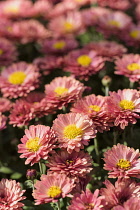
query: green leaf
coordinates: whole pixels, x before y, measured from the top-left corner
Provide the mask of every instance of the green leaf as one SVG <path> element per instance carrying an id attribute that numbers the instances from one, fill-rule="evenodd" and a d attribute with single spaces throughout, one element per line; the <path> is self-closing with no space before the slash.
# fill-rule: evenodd
<path id="1" fill-rule="evenodd" d="M 13 170 L 12 169 L 8 167 L 3 166 L 0 168 L 0 172 L 6 174 L 12 174 L 13 172 Z"/>
<path id="2" fill-rule="evenodd" d="M 89 154 L 91 154 L 95 147 L 96 146 L 92 145 L 88 147 L 87 147 L 86 151 L 87 150 Z"/>
<path id="3" fill-rule="evenodd" d="M 33 182 L 30 180 L 26 180 L 24 183 L 26 188 L 32 188 L 33 186 Z"/>
<path id="4" fill-rule="evenodd" d="M 18 172 L 13 173 L 10 177 L 12 179 L 20 179 L 22 176 L 22 174 Z"/>

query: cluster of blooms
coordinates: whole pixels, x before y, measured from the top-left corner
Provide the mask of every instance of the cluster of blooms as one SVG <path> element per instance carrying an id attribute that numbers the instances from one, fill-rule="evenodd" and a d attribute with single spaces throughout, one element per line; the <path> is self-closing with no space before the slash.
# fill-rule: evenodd
<path id="1" fill-rule="evenodd" d="M 59 210 L 63 204 L 67 210 L 136 210 L 140 209 L 140 155 L 136 145 L 131 142 L 129 148 L 127 138 L 120 142 L 119 135 L 123 137 L 127 128 L 131 128 L 131 135 L 134 124 L 139 131 L 140 107 L 140 56 L 139 52 L 140 40 L 140 0 L 19 0 L 1 0 L 0 5 L 0 129 L 2 138 L 7 140 L 7 136 L 11 136 L 16 143 L 2 142 L 4 146 L 8 144 L 14 148 L 14 152 L 20 153 L 19 159 L 22 163 L 22 157 L 25 161 L 25 165 L 31 165 L 32 169 L 27 170 L 27 178 L 32 185 L 32 194 L 35 205 L 45 204 L 46 210 L 48 203 L 52 203 L 52 207 L 56 208 L 56 202 Z M 21 201 L 25 199 L 28 195 L 12 177 L 2 175 L 0 183 L 0 209 L 11 210 L 21 210 L 24 205 Z M 18 159 L 17 154 L 16 158 L 11 158 L 11 162 L 1 161 L 0 167 L 7 167 L 9 163 Z M 40 173 L 33 168 L 39 163 Z M 69 197 L 67 204 L 62 202 L 64 197 Z M 96 178 L 97 174 L 97 166 L 98 164 L 100 176 Z M 108 178 L 117 179 L 112 183 Z M 108 171 L 108 175 L 104 175 L 104 170 Z M 105 143 L 100 142 L 100 137 Z M 103 161 L 99 161 L 103 155 Z M 20 138 L 20 143 L 16 141 Z"/>

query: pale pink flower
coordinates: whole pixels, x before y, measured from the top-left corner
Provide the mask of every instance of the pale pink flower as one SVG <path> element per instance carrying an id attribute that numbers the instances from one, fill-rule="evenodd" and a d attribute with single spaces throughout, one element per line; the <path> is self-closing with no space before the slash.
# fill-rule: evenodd
<path id="1" fill-rule="evenodd" d="M 66 104 L 71 103 L 80 98 L 81 98 L 82 94 L 85 89 L 84 85 L 82 83 L 75 79 L 71 77 L 67 77 L 65 76 L 63 77 L 57 77 L 53 80 L 52 80 L 50 84 L 45 85 L 45 89 L 46 97 L 48 102 L 52 103 L 52 106 L 57 106 L 58 109 L 62 109 L 62 107 L 68 105 Z"/>
<path id="2" fill-rule="evenodd" d="M 76 180 L 77 178 L 79 181 L 79 178 L 83 177 L 85 178 L 88 173 L 92 170 L 92 160 L 88 153 L 86 153 L 83 151 L 76 152 L 74 151 L 70 154 L 65 150 L 63 150 L 58 152 L 53 153 L 53 155 L 48 158 L 48 164 L 46 164 L 49 168 L 49 173 L 59 173 L 64 174 L 72 179 Z"/>
<path id="3" fill-rule="evenodd" d="M 68 210 L 96 210 L 105 209 L 103 208 L 104 200 L 104 196 L 99 196 L 99 191 L 97 188 L 93 194 L 89 189 L 86 189 L 85 193 L 84 191 L 80 194 L 75 194 L 71 201 L 71 205 L 69 207 L 68 205 Z"/>
<path id="4" fill-rule="evenodd" d="M 20 155 L 20 158 L 27 158 L 27 161 L 26 159 L 25 164 L 29 164 L 34 165 L 32 164 L 37 163 L 42 159 L 46 160 L 47 159 L 50 152 L 52 152 L 52 149 L 56 148 L 56 142 L 57 140 L 54 132 L 49 126 L 39 125 L 33 126 L 35 125 L 32 125 L 28 128 L 30 129 L 25 129 L 25 134 L 21 140 L 22 143 L 18 145 L 18 153 L 22 153 L 24 154 Z"/>
<path id="5" fill-rule="evenodd" d="M 118 145 L 114 145 L 111 149 L 107 150 L 104 154 L 104 160 L 105 164 L 104 165 L 104 169 L 109 171 L 109 178 L 117 178 L 117 177 L 121 178 L 125 177 L 123 178 L 135 177 L 140 178 L 140 154 L 138 149 L 136 150 L 135 150 L 132 148 L 125 146 L 126 145 L 116 144 Z"/>
<path id="6" fill-rule="evenodd" d="M 2 112 L 2 113 L 10 110 L 12 106 L 12 102 L 6 98 L 0 97 L 0 112 Z"/>
<path id="7" fill-rule="evenodd" d="M 7 66 L 9 65 L 16 60 L 17 60 L 17 56 L 18 54 L 16 48 L 12 42 L 5 38 L 2 38 L 1 36 L 0 41 L 0 66 Z"/>
<path id="8" fill-rule="evenodd" d="M 32 194 L 35 199 L 35 205 L 39 205 L 44 203 L 57 202 L 60 198 L 71 197 L 71 195 L 69 194 L 72 190 L 74 186 L 74 181 L 63 174 L 58 174 L 56 177 L 56 174 L 48 175 L 44 175 L 44 173 L 41 177 L 41 181 L 36 181 L 35 186 L 34 184 L 35 189 Z"/>
<path id="9" fill-rule="evenodd" d="M 125 202 L 124 202 L 123 206 L 118 205 L 118 206 L 115 207 L 111 210 L 136 210 L 140 209 L 140 199 L 136 197 L 132 197 L 129 199 Z"/>
<path id="10" fill-rule="evenodd" d="M 77 78 L 81 80 L 88 80 L 91 75 L 95 74 L 101 70 L 103 69 L 104 65 L 104 59 L 100 56 L 98 56 L 96 52 L 92 50 L 84 49 L 77 49 L 79 50 L 74 50 L 69 53 L 66 57 L 64 63 L 64 70 L 69 72 Z"/>
<path id="11" fill-rule="evenodd" d="M 84 145 L 88 145 L 90 139 L 95 137 L 97 132 L 95 129 L 91 119 L 88 118 L 88 116 L 77 113 L 70 113 L 66 114 L 61 114 L 54 120 L 53 124 L 53 128 L 58 138 L 59 147 L 62 148 L 66 148 L 68 152 L 68 153 L 72 153 L 73 149 L 74 150 L 77 152 L 84 148 Z"/>
<path id="12" fill-rule="evenodd" d="M 17 182 L 14 180 L 2 179 L 0 182 L 0 209 L 7 210 L 22 210 L 22 207 L 25 205 L 19 201 L 21 201 L 25 199 L 27 197 L 23 196 L 23 194 L 25 191 L 26 190 L 22 190 L 19 182 L 15 183 Z"/>
<path id="13" fill-rule="evenodd" d="M 81 13 L 77 11 L 71 11 L 73 12 L 68 12 L 66 15 L 62 15 L 52 19 L 50 22 L 48 27 L 49 29 L 52 33 L 54 37 L 60 37 L 64 35 L 70 35 L 70 36 L 79 34 L 85 31 L 85 26 L 83 25 Z"/>
<path id="14" fill-rule="evenodd" d="M 130 0 L 97 0 L 97 1 L 99 5 L 99 6 L 103 6 L 103 7 L 107 6 L 113 9 L 122 10 L 128 10 L 126 9 L 130 8 L 131 4 L 129 1 Z"/>
<path id="15" fill-rule="evenodd" d="M 140 81 L 140 55 L 138 54 L 128 54 L 126 55 L 125 55 L 121 58 L 116 60 L 115 63 L 116 67 L 114 68 L 116 69 L 115 74 L 121 75 L 125 75 L 123 76 L 128 77 L 131 82 L 133 82 Z"/>
<path id="16" fill-rule="evenodd" d="M 134 124 L 138 121 L 135 119 L 139 119 L 140 118 L 138 114 L 139 112 L 140 114 L 140 100 L 139 93 L 137 90 L 131 89 L 126 89 L 122 90 L 118 90 L 117 92 L 110 92 L 110 96 L 107 99 L 108 112 L 110 113 L 110 119 L 111 117 L 114 122 L 114 126 L 118 126 L 122 129 L 123 129 L 130 124 Z M 112 111 L 113 109 L 113 113 Z"/>
<path id="17" fill-rule="evenodd" d="M 136 182 L 130 179 L 118 179 L 115 183 L 115 185 L 114 185 L 108 180 L 107 179 L 104 183 L 106 187 L 107 188 L 101 188 L 100 193 L 103 196 L 105 196 L 106 205 L 104 206 L 104 210 L 108 210 L 111 209 L 115 210 L 112 208 L 119 205 L 123 205 L 128 200 L 133 197 L 139 197 L 140 195 L 140 186 L 136 184 Z"/>
<path id="18" fill-rule="evenodd" d="M 2 70 L 0 78 L 0 88 L 2 93 L 4 97 L 15 98 L 25 96 L 30 92 L 39 86 L 39 79 L 40 75 L 36 66 L 32 64 L 29 64 L 25 62 L 17 62 L 19 63 L 15 63 L 8 67 Z"/>
<path id="19" fill-rule="evenodd" d="M 112 125 L 111 121 L 110 123 L 110 118 L 108 112 L 106 110 L 106 97 L 101 96 L 97 96 L 93 94 L 91 95 L 89 95 L 79 100 L 75 103 L 74 103 L 72 108 L 71 109 L 72 112 L 76 113 L 80 113 L 86 115 L 88 115 L 89 118 L 92 119 L 94 125 L 97 130 L 102 133 L 105 130 L 110 130 L 110 128 Z"/>
<path id="20" fill-rule="evenodd" d="M 7 118 L 4 114 L 3 116 L 1 112 L 0 113 L 0 131 L 6 128 L 6 124 Z"/>
<path id="21" fill-rule="evenodd" d="M 87 49 L 96 51 L 97 54 L 104 57 L 106 59 L 104 60 L 112 61 L 117 58 L 122 56 L 123 54 L 127 52 L 127 50 L 123 45 L 119 44 L 118 43 L 113 41 L 108 41 L 104 40 L 102 41 L 96 42 L 92 42 L 84 46 L 84 48 L 88 48 Z"/>
<path id="22" fill-rule="evenodd" d="M 31 16 L 34 17 L 41 17 L 39 16 L 46 18 L 50 17 L 49 16 L 50 11 L 51 12 L 53 7 L 52 4 L 52 0 L 51 1 L 45 0 L 36 0 L 34 3 L 34 4 L 31 11 L 30 12 Z"/>

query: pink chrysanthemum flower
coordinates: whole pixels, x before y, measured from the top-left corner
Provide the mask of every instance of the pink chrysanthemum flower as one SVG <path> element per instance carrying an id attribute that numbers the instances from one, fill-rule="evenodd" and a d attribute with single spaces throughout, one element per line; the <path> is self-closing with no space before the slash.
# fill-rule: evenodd
<path id="1" fill-rule="evenodd" d="M 98 210 L 103 209 L 101 210 L 105 209 L 103 208 L 104 200 L 104 196 L 99 196 L 99 191 L 97 188 L 93 194 L 89 189 L 86 189 L 85 193 L 84 191 L 80 194 L 75 194 L 71 202 L 71 204 L 72 205 L 68 206 L 68 210 Z"/>
<path id="2" fill-rule="evenodd" d="M 63 174 L 58 174 L 56 177 L 56 174 L 48 175 L 44 175 L 44 173 L 41 177 L 41 181 L 36 181 L 35 185 L 33 186 L 36 188 L 33 192 L 32 196 L 36 199 L 35 201 L 35 205 L 39 205 L 45 203 L 56 202 L 61 198 L 67 197 L 71 197 L 71 195 L 69 194 L 72 190 L 74 186 L 74 181 Z"/>
<path id="3" fill-rule="evenodd" d="M 0 4 L 0 16 L 8 18 L 23 18 L 28 17 L 28 14 L 31 9 L 33 5 L 31 1 L 27 0 L 8 0 L 4 1 L 1 1 Z"/>
<path id="4" fill-rule="evenodd" d="M 107 98 L 107 103 L 108 109 L 107 107 L 109 114 L 110 112 L 110 119 L 111 117 L 114 122 L 114 126 L 118 126 L 122 129 L 124 129 L 130 122 L 130 124 L 134 124 L 138 121 L 135 120 L 140 118 L 140 116 L 136 113 L 140 113 L 140 100 L 139 93 L 137 90 L 131 89 L 125 89 L 123 90 L 119 90 L 116 92 L 110 92 L 110 97 Z M 113 113 L 112 111 L 113 109 Z"/>
<path id="5" fill-rule="evenodd" d="M 53 34 L 53 36 L 59 37 L 65 35 L 71 35 L 71 36 L 76 34 L 80 34 L 80 33 L 84 32 L 85 28 L 85 26 L 83 25 L 81 13 L 77 11 L 71 11 L 73 12 L 69 12 L 65 15 L 59 16 L 55 18 L 53 18 L 50 22 L 48 27 L 51 31 Z"/>
<path id="6" fill-rule="evenodd" d="M 17 52 L 16 48 L 13 44 L 12 42 L 11 42 L 7 39 L 1 37 L 0 40 L 0 66 L 7 66 L 11 64 L 11 63 L 17 59 Z"/>
<path id="7" fill-rule="evenodd" d="M 127 50 L 123 45 L 116 43 L 118 42 L 111 41 L 107 41 L 103 40 L 105 41 L 93 42 L 92 42 L 86 45 L 85 48 L 87 48 L 87 49 L 96 51 L 98 55 L 102 56 L 106 59 L 104 60 L 112 61 L 116 58 L 121 57 L 125 52 L 126 54 Z"/>
<path id="8" fill-rule="evenodd" d="M 136 197 L 133 197 L 131 198 L 125 202 L 124 202 L 123 206 L 119 205 L 113 208 L 112 210 L 136 210 L 140 209 L 140 199 Z"/>
<path id="9" fill-rule="evenodd" d="M 75 39 L 69 38 L 61 38 L 57 39 L 48 39 L 44 40 L 41 44 L 42 52 L 46 54 L 50 54 L 48 53 L 55 54 L 59 54 L 57 55 L 63 54 L 61 55 L 65 54 L 74 49 L 77 48 L 78 44 L 78 43 Z"/>
<path id="10" fill-rule="evenodd" d="M 65 150 L 63 150 L 58 152 L 53 153 L 53 156 L 49 157 L 48 160 L 49 163 L 47 165 L 49 168 L 49 172 L 51 173 L 55 172 L 60 174 L 60 173 L 64 174 L 69 177 L 75 179 L 73 180 L 78 179 L 81 177 L 85 177 L 92 169 L 92 160 L 88 153 L 83 152 L 85 151 L 76 152 L 74 151 L 70 154 Z"/>
<path id="11" fill-rule="evenodd" d="M 135 150 L 132 148 L 125 146 L 126 145 L 116 144 L 118 145 L 114 145 L 111 149 L 107 150 L 104 154 L 104 160 L 105 164 L 104 165 L 104 169 L 109 171 L 109 178 L 117 178 L 115 177 L 124 178 L 135 177 L 140 178 L 140 154 L 138 149 L 136 150 Z"/>
<path id="12" fill-rule="evenodd" d="M 99 6 L 103 6 L 103 7 L 107 6 L 113 9 L 122 10 L 126 10 L 131 6 L 131 2 L 130 4 L 129 0 L 97 0 L 97 1 L 99 5 Z"/>
<path id="13" fill-rule="evenodd" d="M 63 76 L 65 77 L 58 77 L 53 80 L 52 81 L 50 84 L 45 85 L 45 89 L 46 97 L 48 102 L 52 103 L 52 107 L 53 105 L 57 105 L 58 109 L 60 109 L 64 106 L 65 106 L 69 103 L 71 103 L 80 98 L 81 98 L 82 94 L 85 89 L 84 85 L 80 82 L 71 77 L 67 77 Z"/>
<path id="14" fill-rule="evenodd" d="M 4 114 L 3 116 L 1 112 L 0 113 L 0 130 L 2 130 L 6 128 L 6 124 L 7 118 Z"/>
<path id="15" fill-rule="evenodd" d="M 33 62 L 38 68 L 43 75 L 47 75 L 51 73 L 53 70 L 57 69 L 61 69 L 63 67 L 64 59 L 62 56 L 52 55 L 48 55 L 44 57 L 39 57 L 34 60 Z"/>
<path id="16" fill-rule="evenodd" d="M 21 127 L 29 124 L 30 121 L 34 118 L 35 118 L 35 116 L 31 111 L 31 105 L 28 103 L 20 99 L 21 100 L 17 100 L 15 104 L 13 105 L 13 109 L 12 109 L 10 114 L 9 116 L 10 122 L 8 122 L 14 126 L 14 127 L 16 126 Z"/>
<path id="17" fill-rule="evenodd" d="M 36 17 L 41 17 L 39 16 L 46 18 L 48 18 L 49 14 L 52 10 L 52 0 L 51 1 L 45 0 L 37 0 L 33 3 L 35 4 L 33 5 L 31 13 L 30 13 L 33 18 L 33 16 Z"/>
<path id="18" fill-rule="evenodd" d="M 27 164 L 31 163 L 32 166 L 35 163 L 37 163 L 42 159 L 46 160 L 47 159 L 49 154 L 56 146 L 56 142 L 57 140 L 54 132 L 49 126 L 39 125 L 33 126 L 35 125 L 32 125 L 28 128 L 30 129 L 25 129 L 25 134 L 21 140 L 22 144 L 19 144 L 18 147 L 18 153 L 22 153 L 24 154 L 20 155 L 20 158 L 27 158 L 27 161 L 26 159 L 25 164 Z"/>
<path id="19" fill-rule="evenodd" d="M 93 3 L 96 3 L 96 0 L 64 0 L 64 2 L 73 2 L 75 5 L 75 7 L 81 7 L 79 6 L 89 5 Z"/>
<path id="20" fill-rule="evenodd" d="M 106 97 L 101 96 L 97 96 L 93 94 L 88 96 L 87 96 L 79 100 L 75 103 L 71 109 L 72 112 L 76 113 L 80 113 L 86 115 L 88 115 L 92 120 L 95 127 L 98 131 L 99 132 L 103 132 L 105 130 L 110 130 L 110 128 L 112 125 L 111 121 L 110 123 L 110 118 L 108 112 L 106 110 Z"/>
<path id="21" fill-rule="evenodd" d="M 28 19 L 30 20 L 26 20 L 18 21 L 13 24 L 12 32 L 13 38 L 14 36 L 15 41 L 18 41 L 22 43 L 23 44 L 27 44 L 25 43 L 39 41 L 43 39 L 45 39 L 50 35 L 47 29 L 38 21 L 33 19 Z"/>
<path id="22" fill-rule="evenodd" d="M 15 98 L 25 96 L 30 92 L 39 86 L 39 77 L 40 75 L 36 66 L 32 64 L 29 64 L 25 62 L 18 62 L 20 63 L 15 63 L 8 67 L 3 70 L 0 77 L 0 87 L 1 91 L 4 96 L 4 97 Z"/>
<path id="23" fill-rule="evenodd" d="M 140 21 L 140 1 L 139 4 L 138 3 L 135 9 L 135 14 L 138 21 Z"/>
<path id="24" fill-rule="evenodd" d="M 82 115 L 78 113 L 70 113 L 66 114 L 61 114 L 54 120 L 53 124 L 53 128 L 58 138 L 59 146 L 61 148 L 66 148 L 68 152 L 68 153 L 72 153 L 73 149 L 74 150 L 77 152 L 84 148 L 84 145 L 88 145 L 90 139 L 95 137 L 96 135 L 96 131 L 92 122 L 93 121 L 89 119 L 88 116 Z"/>
<path id="25" fill-rule="evenodd" d="M 23 194 L 25 191 L 26 190 L 22 190 L 19 182 L 15 183 L 17 182 L 14 180 L 2 179 L 0 182 L 0 209 L 7 210 L 22 210 L 22 207 L 25 205 L 19 201 L 21 201 L 25 199 L 27 197 L 23 196 Z"/>
<path id="26" fill-rule="evenodd" d="M 2 113 L 10 110 L 12 106 L 12 102 L 6 98 L 0 97 L 0 112 L 2 112 Z"/>
<path id="27" fill-rule="evenodd" d="M 140 81 L 140 55 L 138 54 L 129 54 L 125 55 L 121 58 L 116 60 L 115 65 L 116 63 L 116 69 L 115 74 L 122 75 L 123 75 L 129 78 L 130 81 L 133 82 Z"/>
<path id="28" fill-rule="evenodd" d="M 131 17 L 124 13 L 120 11 L 116 11 L 108 10 L 108 13 L 104 14 L 103 15 L 99 17 L 99 24 L 98 22 L 99 29 L 104 35 L 108 37 L 109 36 L 113 34 L 118 35 L 119 35 L 121 31 L 125 30 L 129 27 L 132 22 L 132 21 Z"/>
<path id="29" fill-rule="evenodd" d="M 104 210 L 113 209 L 113 207 L 117 206 L 118 205 L 122 205 L 128 200 L 133 197 L 139 197 L 140 195 L 140 186 L 136 184 L 137 183 L 129 179 L 119 179 L 115 182 L 115 186 L 108 180 L 107 179 L 104 183 L 106 187 L 107 188 L 101 188 L 100 193 L 103 196 L 105 196 L 106 205 L 104 206 Z"/>
<path id="30" fill-rule="evenodd" d="M 64 63 L 65 61 L 65 66 L 64 70 L 70 72 L 77 78 L 83 80 L 88 80 L 88 79 L 91 75 L 95 74 L 101 70 L 104 66 L 104 59 L 100 56 L 98 56 L 96 52 L 92 50 L 85 49 L 81 49 L 79 50 L 75 50 L 69 53 L 66 57 Z"/>

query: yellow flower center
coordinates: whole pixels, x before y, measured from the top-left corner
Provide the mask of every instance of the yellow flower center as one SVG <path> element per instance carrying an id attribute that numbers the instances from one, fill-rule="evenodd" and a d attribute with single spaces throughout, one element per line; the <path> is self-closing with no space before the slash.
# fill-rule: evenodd
<path id="1" fill-rule="evenodd" d="M 74 25 L 71 23 L 67 21 L 64 23 L 64 27 L 66 32 L 70 32 L 74 29 Z"/>
<path id="2" fill-rule="evenodd" d="M 40 138 L 37 137 L 29 139 L 26 143 L 26 148 L 31 152 L 37 152 L 39 150 L 40 146 L 38 143 L 39 141 L 39 139 Z"/>
<path id="3" fill-rule="evenodd" d="M 68 164 L 71 164 L 75 161 L 71 160 L 66 160 L 67 165 Z"/>
<path id="4" fill-rule="evenodd" d="M 88 111 L 91 111 L 91 109 L 96 112 L 99 112 L 101 108 L 99 106 L 95 105 L 91 105 L 89 106 L 90 110 Z"/>
<path id="5" fill-rule="evenodd" d="M 122 159 L 121 158 L 117 164 L 118 167 L 122 169 L 126 170 L 130 169 L 131 165 L 130 161 Z"/>
<path id="6" fill-rule="evenodd" d="M 1 48 L 0 50 L 0 55 L 2 55 L 3 54 L 3 50 Z"/>
<path id="7" fill-rule="evenodd" d="M 83 209 L 88 210 L 93 210 L 94 204 L 90 203 L 88 203 L 84 205 L 85 208 Z"/>
<path id="8" fill-rule="evenodd" d="M 68 89 L 63 87 L 58 87 L 53 91 L 59 96 L 61 96 L 63 94 L 68 92 Z"/>
<path id="9" fill-rule="evenodd" d="M 63 133 L 65 138 L 72 139 L 76 138 L 78 136 L 82 136 L 83 132 L 81 128 L 78 128 L 75 124 L 71 124 L 67 126 L 64 128 L 64 129 Z"/>
<path id="10" fill-rule="evenodd" d="M 5 7 L 4 12 L 8 14 L 9 13 L 18 14 L 19 10 L 19 9 L 18 5 L 7 5 L 9 6 Z"/>
<path id="11" fill-rule="evenodd" d="M 123 100 L 121 101 L 120 101 L 119 105 L 122 109 L 127 110 L 127 109 L 132 110 L 135 108 L 133 101 Z"/>
<path id="12" fill-rule="evenodd" d="M 26 74 L 24 72 L 20 71 L 15 71 L 17 72 L 14 72 L 11 74 L 10 75 L 8 78 L 8 80 L 11 84 L 18 85 L 22 84 L 24 81 L 26 77 Z"/>
<path id="13" fill-rule="evenodd" d="M 53 45 L 53 48 L 55 49 L 59 49 L 57 50 L 62 49 L 65 47 L 66 43 L 63 41 L 57 41 L 59 42 L 55 42 Z"/>
<path id="14" fill-rule="evenodd" d="M 127 69 L 131 71 L 140 70 L 140 65 L 137 63 L 132 63 L 128 65 L 127 64 Z"/>
<path id="15" fill-rule="evenodd" d="M 62 191 L 59 187 L 55 186 L 51 186 L 48 191 L 47 194 L 49 197 L 54 198 L 59 196 L 62 192 Z"/>
<path id="16" fill-rule="evenodd" d="M 129 35 L 133 38 L 136 39 L 139 37 L 140 33 L 140 31 L 138 30 L 134 30 L 132 31 L 131 31 Z"/>
<path id="17" fill-rule="evenodd" d="M 82 55 L 78 57 L 77 60 L 78 64 L 80 64 L 80 65 L 85 67 L 90 65 L 92 61 L 90 57 L 87 55 Z"/>
<path id="18" fill-rule="evenodd" d="M 120 27 L 120 23 L 118 21 L 114 20 L 109 20 L 108 23 L 109 25 L 117 27 Z"/>

